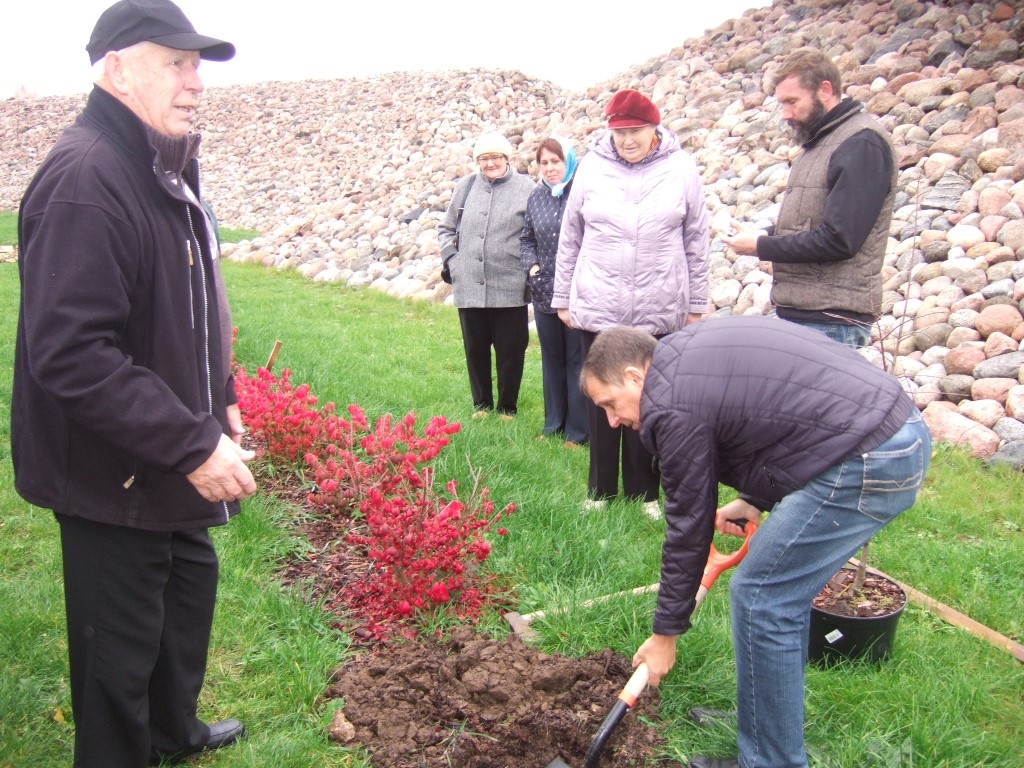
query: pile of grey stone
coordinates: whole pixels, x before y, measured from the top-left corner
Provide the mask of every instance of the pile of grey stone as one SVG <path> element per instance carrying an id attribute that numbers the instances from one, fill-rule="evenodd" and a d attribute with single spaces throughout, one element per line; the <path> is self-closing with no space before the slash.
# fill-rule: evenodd
<path id="1" fill-rule="evenodd" d="M 789 52 L 801 46 L 817 46 L 834 58 L 843 74 L 846 95 L 859 100 L 890 129 L 900 158 L 899 187 L 885 263 L 885 312 L 873 329 L 873 350 L 865 352 L 902 379 L 938 439 L 968 446 L 977 457 L 1024 465 L 1024 0 L 985 3 L 904 1 L 852 3 L 843 0 L 778 0 L 769 8 L 752 10 L 582 93 L 514 71 L 401 72 L 361 79 L 259 84 L 207 90 L 202 107 L 204 190 L 226 226 L 258 230 L 262 236 L 225 248 L 227 258 L 296 271 L 312 280 L 372 288 L 402 298 L 450 303 L 450 287 L 441 282 L 436 230 L 458 178 L 474 170 L 469 156 L 474 139 L 484 130 L 501 130 L 518 146 L 515 162 L 521 172 L 534 172 L 532 154 L 541 139 L 554 133 L 573 139 L 581 155 L 603 122 L 603 105 L 618 88 L 634 87 L 650 95 L 701 169 L 715 234 L 735 219 L 755 225 L 773 222 L 796 152 L 770 88 L 772 71 Z M 14 209 L 37 163 L 84 103 L 84 96 L 0 101 L 1 208 Z M 772 265 L 737 256 L 715 237 L 712 244 L 712 314 L 769 313 Z"/>

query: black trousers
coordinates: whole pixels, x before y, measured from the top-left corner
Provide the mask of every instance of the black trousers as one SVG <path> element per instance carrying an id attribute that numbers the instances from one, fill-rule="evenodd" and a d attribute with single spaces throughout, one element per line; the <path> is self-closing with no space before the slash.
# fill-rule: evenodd
<path id="1" fill-rule="evenodd" d="M 75 768 L 142 768 L 148 765 L 153 750 L 170 753 L 198 751 L 209 738 L 209 727 L 197 718 L 197 701 L 204 680 L 217 586 L 218 560 L 206 529 L 171 533 L 143 531 L 57 514 L 61 532 L 72 702 L 75 725 Z"/>
<path id="2" fill-rule="evenodd" d="M 654 501 L 659 498 L 660 474 L 655 465 L 653 457 L 642 445 L 638 431 L 624 427 L 611 427 L 604 411 L 587 398 L 590 435 L 588 497 L 596 499 L 610 499 L 617 496 L 621 454 L 621 470 L 624 497 L 646 501 Z M 598 334 L 581 330 L 584 359 Z"/>
<path id="3" fill-rule="evenodd" d="M 529 340 L 528 319 L 528 307 L 524 305 L 519 307 L 497 308 L 459 308 L 459 314 L 474 410 L 494 410 L 495 404 L 491 373 L 492 369 L 491 348 L 494 348 L 494 360 L 497 376 L 497 410 L 502 413 L 515 414 L 524 369 L 525 355 Z"/>

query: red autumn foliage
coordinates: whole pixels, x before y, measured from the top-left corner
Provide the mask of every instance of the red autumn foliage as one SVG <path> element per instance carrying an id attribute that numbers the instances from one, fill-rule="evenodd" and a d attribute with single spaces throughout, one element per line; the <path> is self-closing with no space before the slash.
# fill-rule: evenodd
<path id="1" fill-rule="evenodd" d="M 306 383 L 293 388 L 287 368 L 279 377 L 262 367 L 253 378 L 240 366 L 234 376 L 242 415 L 264 468 L 276 476 L 291 473 L 295 482 L 313 482 L 306 502 L 320 514 L 347 517 L 350 532 L 337 546 L 352 545 L 361 548 L 372 563 L 369 577 L 352 582 L 333 602 L 359 617 L 370 637 L 383 638 L 396 631 L 415 635 L 416 619 L 440 609 L 461 620 L 472 620 L 497 592 L 480 567 L 489 557 L 490 545 L 485 537 L 493 523 L 514 511 L 514 504 L 497 511 L 486 488 L 477 484 L 466 497 L 461 499 L 454 479 L 435 489 L 433 461 L 461 426 L 440 416 L 432 417 L 419 432 L 413 412 L 396 422 L 391 415 L 381 416 L 372 426 L 359 405 L 348 405 L 347 419 L 337 415 L 333 402 L 321 407 Z"/>

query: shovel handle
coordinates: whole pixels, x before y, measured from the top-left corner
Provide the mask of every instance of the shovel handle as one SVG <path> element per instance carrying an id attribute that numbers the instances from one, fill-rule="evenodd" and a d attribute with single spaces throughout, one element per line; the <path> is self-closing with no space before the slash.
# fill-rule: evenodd
<path id="1" fill-rule="evenodd" d="M 633 673 L 620 693 L 618 699 L 598 730 L 585 757 L 584 768 L 597 768 L 601 752 L 611 733 L 635 704 L 649 682 L 649 669 L 647 663 L 641 663 Z M 695 609 L 699 606 L 715 581 L 722 572 L 740 562 L 747 553 L 750 540 L 757 528 L 757 524 L 752 521 L 745 521 L 745 538 L 740 548 L 734 553 L 719 553 L 712 543 L 708 560 L 697 596 Z"/>
<path id="2" fill-rule="evenodd" d="M 636 701 L 646 688 L 650 677 L 648 665 L 645 661 L 639 665 L 633 673 L 620 693 L 618 698 L 631 708 L 635 705 Z"/>
<path id="3" fill-rule="evenodd" d="M 722 572 L 739 563 L 745 556 L 748 550 L 750 541 L 758 526 L 754 521 L 746 520 L 745 525 L 745 538 L 739 549 L 731 553 L 719 553 L 712 542 L 709 555 L 700 585 L 706 590 L 710 589 Z"/>
<path id="4" fill-rule="evenodd" d="M 649 671 L 647 663 L 641 663 L 633 673 L 620 693 L 616 702 L 598 730 L 585 756 L 584 768 L 596 768 L 599 762 L 601 752 L 612 732 L 635 704 L 638 697 L 642 694 L 646 687 L 649 679 Z"/>

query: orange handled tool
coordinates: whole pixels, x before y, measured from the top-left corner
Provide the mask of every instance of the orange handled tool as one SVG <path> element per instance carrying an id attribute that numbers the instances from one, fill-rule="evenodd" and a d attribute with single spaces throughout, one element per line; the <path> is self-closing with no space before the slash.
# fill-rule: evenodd
<path id="1" fill-rule="evenodd" d="M 649 678 L 649 671 L 646 663 L 642 663 L 636 669 L 620 693 L 617 700 L 597 731 L 586 754 L 584 768 L 596 768 L 600 758 L 600 754 L 612 732 L 634 705 L 647 686 Z M 695 600 L 694 612 L 698 609 L 711 588 L 722 572 L 738 564 L 744 557 L 748 551 L 750 540 L 757 528 L 757 524 L 751 521 L 745 521 L 745 538 L 739 549 L 731 553 L 720 553 L 712 543 L 709 556 Z M 556 758 L 545 768 L 570 768 L 561 758 Z"/>
<path id="2" fill-rule="evenodd" d="M 737 551 L 730 553 L 719 553 L 712 542 L 711 546 L 708 561 L 705 567 L 700 587 L 697 592 L 695 610 L 701 603 L 708 592 L 722 572 L 738 564 L 745 556 L 749 548 L 750 539 L 759 526 L 752 521 L 745 521 L 745 537 L 741 546 Z"/>

